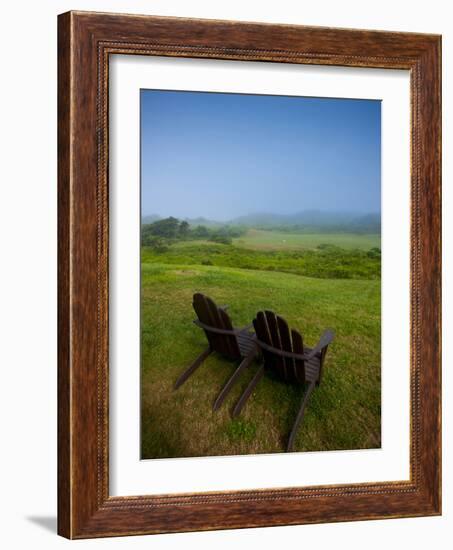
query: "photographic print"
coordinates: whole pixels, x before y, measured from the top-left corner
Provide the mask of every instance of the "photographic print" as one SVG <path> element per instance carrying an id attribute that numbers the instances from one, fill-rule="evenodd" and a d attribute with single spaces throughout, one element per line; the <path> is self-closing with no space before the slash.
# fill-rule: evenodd
<path id="1" fill-rule="evenodd" d="M 441 501 L 441 36 L 429 34 L 98 13 L 75 11 L 58 18 L 58 533 L 70 539 L 440 515 Z"/>
<path id="2" fill-rule="evenodd" d="M 381 447 L 381 101 L 369 100 L 158 90 L 140 90 L 141 160 L 141 459 L 239 455 L 269 453 L 368 449 Z"/>

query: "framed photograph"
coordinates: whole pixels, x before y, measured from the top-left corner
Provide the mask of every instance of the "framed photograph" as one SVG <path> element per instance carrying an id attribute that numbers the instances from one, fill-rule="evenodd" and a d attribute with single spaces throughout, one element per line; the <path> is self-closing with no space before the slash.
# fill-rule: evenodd
<path id="1" fill-rule="evenodd" d="M 441 514 L 440 377 L 441 38 L 433 35 L 80 12 L 59 15 L 58 191 L 59 195 L 59 402 L 58 531 L 67 538 L 78 538 L 434 515 Z"/>

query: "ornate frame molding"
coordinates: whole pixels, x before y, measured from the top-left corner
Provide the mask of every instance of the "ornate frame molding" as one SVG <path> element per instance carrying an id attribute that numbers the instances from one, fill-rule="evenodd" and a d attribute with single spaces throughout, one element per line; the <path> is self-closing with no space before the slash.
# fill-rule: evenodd
<path id="1" fill-rule="evenodd" d="M 440 82 L 440 37 L 430 35 L 141 16 L 70 12 L 59 16 L 59 121 L 58 136 L 59 158 L 59 387 L 59 534 L 75 538 L 369 519 L 440 514 L 440 397 L 440 296 L 441 290 L 440 227 L 441 187 Z M 110 498 L 108 488 L 108 62 L 111 54 L 155 55 L 363 67 L 410 70 L 411 80 L 411 444 L 409 481 L 225 492 Z"/>

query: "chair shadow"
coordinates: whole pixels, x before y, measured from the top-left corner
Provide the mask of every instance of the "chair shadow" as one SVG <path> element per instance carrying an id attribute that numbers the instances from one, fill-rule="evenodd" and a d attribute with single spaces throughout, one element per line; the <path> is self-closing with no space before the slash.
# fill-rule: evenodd
<path id="1" fill-rule="evenodd" d="M 56 516 L 29 516 L 25 518 L 25 519 L 34 524 L 37 525 L 45 530 L 53 533 L 57 533 L 57 520 Z"/>

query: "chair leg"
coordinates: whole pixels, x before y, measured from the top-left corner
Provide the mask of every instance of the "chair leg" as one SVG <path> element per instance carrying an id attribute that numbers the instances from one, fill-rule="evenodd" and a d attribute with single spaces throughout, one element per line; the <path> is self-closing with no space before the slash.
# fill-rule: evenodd
<path id="1" fill-rule="evenodd" d="M 211 348 L 208 348 L 200 354 L 188 369 L 185 370 L 178 378 L 174 386 L 174 389 L 178 389 L 195 371 L 212 352 Z"/>
<path id="2" fill-rule="evenodd" d="M 293 450 L 295 440 L 298 430 L 303 419 L 306 406 L 308 402 L 310 396 L 315 386 L 316 381 L 312 381 L 309 386 L 303 397 L 300 409 L 298 413 L 291 432 L 288 443 L 287 448 L 287 453 Z"/>
<path id="3" fill-rule="evenodd" d="M 238 416 L 246 402 L 252 393 L 255 387 L 264 375 L 264 365 L 261 365 L 259 369 L 254 376 L 250 382 L 246 389 L 241 396 L 234 409 L 232 415 L 234 417 Z"/>
<path id="4" fill-rule="evenodd" d="M 254 354 L 251 354 L 246 357 L 243 360 L 228 381 L 219 394 L 213 406 L 213 410 L 215 411 L 219 409 L 229 392 L 232 388 L 242 372 L 251 364 L 255 356 Z"/>

